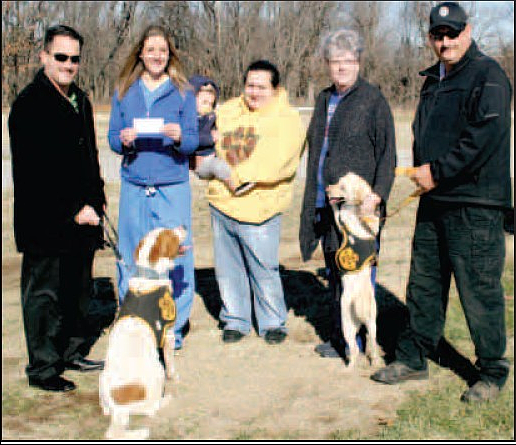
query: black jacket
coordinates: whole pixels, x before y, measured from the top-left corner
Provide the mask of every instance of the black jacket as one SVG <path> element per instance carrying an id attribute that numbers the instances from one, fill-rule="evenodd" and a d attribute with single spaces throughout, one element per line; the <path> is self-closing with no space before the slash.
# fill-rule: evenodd
<path id="1" fill-rule="evenodd" d="M 77 225 L 72 218 L 88 203 L 99 215 L 103 214 L 102 206 L 106 202 L 103 189 L 104 183 L 101 178 L 95 136 L 92 108 L 87 96 L 74 83 L 70 87 L 70 93 L 76 93 L 79 113 L 75 111 L 71 103 L 61 95 L 41 69 L 36 75 L 34 81 L 25 88 L 14 101 L 9 117 L 9 122 L 14 190 L 14 234 L 18 251 L 36 253 L 46 255 L 78 249 L 88 249 L 100 247 L 103 242 L 102 229 L 97 226 Z"/>
<path id="2" fill-rule="evenodd" d="M 328 141 L 329 146 L 323 169 L 323 178 L 326 185 L 338 183 L 339 178 L 352 171 L 365 179 L 382 199 L 382 206 L 384 210 L 394 179 L 394 169 L 396 160 L 394 123 L 389 105 L 378 88 L 359 77 L 348 93 L 340 102 L 336 109 L 329 127 Z M 314 110 L 307 133 L 308 151 L 308 159 L 306 180 L 299 236 L 302 256 L 304 261 L 309 260 L 320 239 L 315 227 L 315 208 L 318 164 L 324 138 L 329 98 L 336 87 L 332 86 L 323 90 L 317 98 Z"/>
<path id="3" fill-rule="evenodd" d="M 216 115 L 214 111 L 209 113 L 198 117 L 199 137 L 199 146 L 194 153 L 195 155 L 200 156 L 204 156 L 216 153 L 215 152 L 215 142 L 213 139 L 211 132 L 212 130 L 216 129 Z"/>
<path id="4" fill-rule="evenodd" d="M 511 207 L 511 187 L 510 176 L 511 86 L 505 73 L 496 61 L 480 52 L 473 41 L 465 55 L 442 81 L 439 80 L 439 62 L 421 73 L 426 79 L 421 90 L 420 100 L 413 124 L 414 142 L 413 147 L 414 165 L 418 166 L 429 162 L 433 178 L 439 185 L 428 193 L 427 197 L 447 201 L 504 207 Z"/>

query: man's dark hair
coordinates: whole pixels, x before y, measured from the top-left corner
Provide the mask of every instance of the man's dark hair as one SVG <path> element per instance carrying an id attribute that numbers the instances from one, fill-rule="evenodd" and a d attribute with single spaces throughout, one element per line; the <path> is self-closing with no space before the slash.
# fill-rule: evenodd
<path id="1" fill-rule="evenodd" d="M 57 25 L 47 29 L 44 39 L 44 48 L 47 52 L 51 44 L 56 36 L 66 36 L 78 41 L 81 49 L 83 45 L 84 39 L 77 31 L 70 27 L 65 25 Z"/>
<path id="2" fill-rule="evenodd" d="M 244 85 L 246 82 L 249 71 L 267 71 L 271 73 L 271 83 L 274 89 L 279 85 L 280 79 L 280 75 L 278 70 L 276 66 L 267 60 L 259 60 L 251 63 L 248 67 L 244 75 Z"/>

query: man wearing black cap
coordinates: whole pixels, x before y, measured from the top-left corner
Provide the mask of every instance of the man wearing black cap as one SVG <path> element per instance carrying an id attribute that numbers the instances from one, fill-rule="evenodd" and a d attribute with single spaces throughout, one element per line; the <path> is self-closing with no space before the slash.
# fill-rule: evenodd
<path id="1" fill-rule="evenodd" d="M 471 38 L 471 27 L 467 22 L 467 15 L 457 3 L 445 2 L 433 7 L 430 16 L 429 42 L 440 61 L 420 74 L 427 77 L 421 91 L 420 100 L 413 124 L 414 141 L 413 154 L 415 169 L 412 179 L 424 192 L 420 199 L 412 248 L 412 255 L 406 302 L 410 314 L 408 326 L 399 338 L 396 350 L 396 361 L 374 373 L 371 378 L 382 383 L 393 384 L 408 380 L 428 378 L 427 356 L 435 351 L 443 332 L 451 278 L 453 274 L 475 349 L 478 378 L 461 396 L 463 402 L 480 402 L 495 398 L 507 379 L 509 364 L 505 357 L 506 342 L 504 296 L 501 280 L 505 254 L 505 242 L 503 230 L 503 212 L 512 205 L 510 175 L 511 87 L 506 75 L 496 61 L 480 52 L 476 44 Z"/>

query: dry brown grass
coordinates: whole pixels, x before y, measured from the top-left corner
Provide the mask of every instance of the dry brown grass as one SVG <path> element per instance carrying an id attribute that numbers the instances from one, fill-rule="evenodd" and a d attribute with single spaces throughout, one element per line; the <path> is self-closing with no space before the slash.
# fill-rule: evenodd
<path id="1" fill-rule="evenodd" d="M 396 409 L 412 393 L 422 393 L 428 390 L 427 382 L 409 382 L 401 388 L 377 385 L 369 380 L 370 370 L 362 369 L 350 374 L 340 360 L 322 359 L 313 353 L 313 347 L 321 341 L 327 331 L 328 302 L 327 283 L 316 273 L 323 263 L 320 251 L 307 263 L 301 262 L 297 238 L 303 186 L 302 180 L 297 178 L 293 202 L 283 219 L 280 254 L 281 269 L 286 297 L 290 307 L 288 324 L 289 338 L 282 345 L 271 347 L 253 333 L 239 344 L 229 346 L 222 343 L 217 325 L 217 289 L 213 268 L 212 236 L 204 183 L 192 177 L 194 250 L 197 279 L 197 293 L 191 318 L 192 326 L 176 364 L 180 379 L 178 384 L 166 386 L 173 395 L 172 404 L 152 420 L 136 419 L 135 424 L 150 423 L 152 440 L 312 439 L 321 440 L 348 438 L 351 433 L 362 439 L 373 438 L 384 425 L 391 425 L 396 417 Z M 2 380 L 2 438 L 9 440 L 101 440 L 109 420 L 101 415 L 98 400 L 98 374 L 65 373 L 78 384 L 78 391 L 64 395 L 42 393 L 27 386 L 24 370 L 27 361 L 19 297 L 20 256 L 15 250 L 12 231 L 12 191 L 4 190 L 2 204 Z M 408 273 L 411 237 L 416 206 L 414 202 L 386 224 L 383 234 L 378 278 L 382 287 L 391 292 L 392 298 L 403 299 Z M 112 252 L 105 250 L 96 255 L 95 275 L 115 277 L 115 261 Z M 406 178 L 398 178 L 394 185 L 390 206 L 396 206 L 409 193 L 410 183 Z M 116 223 L 118 211 L 118 182 L 106 185 L 111 218 Z M 105 354 L 107 339 L 104 335 L 93 349 L 92 356 L 97 359 Z M 465 384 L 447 370 L 438 370 L 438 378 L 455 379 L 459 387 Z M 407 129 L 407 117 L 396 121 L 397 128 Z M 111 156 L 104 140 L 101 144 L 101 155 Z M 106 130 L 105 115 L 96 121 L 103 122 L 99 135 Z M 400 144 L 410 144 L 403 135 Z M 507 252 L 513 259 L 513 248 Z"/>

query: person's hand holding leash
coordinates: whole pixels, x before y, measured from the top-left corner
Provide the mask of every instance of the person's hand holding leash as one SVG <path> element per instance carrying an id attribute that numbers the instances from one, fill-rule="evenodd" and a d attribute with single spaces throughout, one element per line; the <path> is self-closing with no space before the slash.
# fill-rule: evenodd
<path id="1" fill-rule="evenodd" d="M 427 192 L 431 190 L 436 187 L 436 183 L 434 182 L 430 168 L 430 164 L 426 163 L 414 169 L 414 171 L 409 175 L 410 179 L 424 192 Z"/>
<path id="2" fill-rule="evenodd" d="M 128 146 L 130 146 L 134 141 L 137 137 L 137 133 L 135 129 L 133 128 L 126 128 L 121 130 L 120 135 L 120 139 L 123 145 Z"/>
<path id="3" fill-rule="evenodd" d="M 363 201 L 360 207 L 360 213 L 363 215 L 373 215 L 376 209 L 377 205 L 379 205 L 381 201 L 381 198 L 376 193 L 372 193 L 368 195 L 367 195 Z"/>
<path id="4" fill-rule="evenodd" d="M 181 128 L 179 124 L 175 123 L 169 123 L 164 125 L 162 129 L 162 133 L 166 136 L 172 139 L 177 143 L 179 143 L 181 139 Z"/>
<path id="5" fill-rule="evenodd" d="M 85 205 L 74 218 L 75 222 L 80 225 L 98 225 L 100 221 L 100 218 L 92 207 L 88 205 Z"/>

